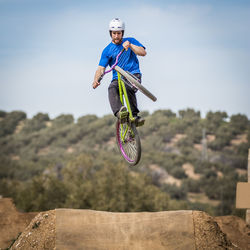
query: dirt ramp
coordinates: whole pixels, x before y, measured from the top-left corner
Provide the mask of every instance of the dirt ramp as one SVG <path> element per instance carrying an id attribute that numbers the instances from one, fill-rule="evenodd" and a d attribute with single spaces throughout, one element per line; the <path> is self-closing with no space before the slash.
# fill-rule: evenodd
<path id="1" fill-rule="evenodd" d="M 195 249 L 194 228 L 192 211 L 179 211 L 159 212 L 151 213 L 147 212 L 133 213 L 121 213 L 103 212 L 87 210 L 57 209 L 56 212 L 56 247 L 61 250 L 80 249 L 93 249 L 97 250 L 102 249 L 116 250 L 123 249 L 139 249 L 143 250 L 162 249 Z"/>
<path id="2" fill-rule="evenodd" d="M 248 245 L 231 243 L 216 222 L 214 218 L 203 212 L 197 211 L 177 211 L 155 212 L 121 213 L 105 212 L 89 210 L 61 209 L 39 213 L 32 221 L 19 237 L 11 249 L 25 250 L 34 249 L 56 249 L 65 250 L 77 249 L 110 250 L 114 249 L 133 250 L 140 250 L 155 249 L 159 250 L 164 249 L 170 250 L 175 249 L 183 250 L 196 249 L 208 250 L 215 249 L 248 249 Z M 239 240 L 242 238 L 238 234 Z"/>
<path id="3" fill-rule="evenodd" d="M 194 232 L 193 219 L 191 211 L 179 211 L 148 213 L 116 213 L 85 210 L 58 209 L 56 212 L 56 247 L 61 250 L 80 249 L 107 249 L 111 250 L 126 249 L 141 249 L 145 250 L 150 249 L 195 249 Z"/>

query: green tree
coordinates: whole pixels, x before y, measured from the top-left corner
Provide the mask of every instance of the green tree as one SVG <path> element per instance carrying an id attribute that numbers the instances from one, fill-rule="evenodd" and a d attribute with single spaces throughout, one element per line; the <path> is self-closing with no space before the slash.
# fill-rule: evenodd
<path id="1" fill-rule="evenodd" d="M 193 109 L 187 108 L 189 109 L 183 110 L 181 110 L 178 112 L 181 119 L 193 120 L 200 119 L 200 111 L 196 111 Z"/>
<path id="2" fill-rule="evenodd" d="M 250 122 L 249 122 L 247 117 L 246 116 L 241 114 L 236 114 L 238 115 L 232 115 L 230 119 L 230 125 L 232 126 L 234 133 L 235 134 L 239 134 L 245 132 L 245 131 L 250 124 Z"/>
<path id="3" fill-rule="evenodd" d="M 4 118 L 7 114 L 8 113 L 2 110 L 0 110 L 0 118 Z"/>
<path id="4" fill-rule="evenodd" d="M 53 209 L 64 206 L 68 191 L 65 186 L 64 183 L 57 179 L 56 177 L 52 176 L 41 175 L 41 176 L 32 178 L 32 181 L 27 183 L 22 189 L 17 198 L 18 207 L 26 211 L 43 211 Z"/>
<path id="5" fill-rule="evenodd" d="M 5 114 L 2 112 L 2 116 L 3 118 L 4 119 L 0 120 L 0 137 L 8 135 L 14 133 L 15 130 L 17 125 L 19 124 L 19 122 L 25 119 L 26 119 L 26 115 L 24 112 L 18 111 L 15 111 Z"/>
<path id="6" fill-rule="evenodd" d="M 22 132 L 27 133 L 25 134 L 30 133 L 38 131 L 44 128 L 46 128 L 46 122 L 50 120 L 48 114 L 39 113 L 32 118 L 33 119 L 27 120 L 26 121 L 24 127 L 22 130 Z"/>
<path id="7" fill-rule="evenodd" d="M 206 115 L 206 119 L 205 126 L 207 130 L 207 132 L 211 134 L 215 133 L 218 128 L 227 121 L 224 120 L 229 117 L 228 116 L 226 112 L 221 112 L 219 111 L 215 112 L 209 111 Z"/>
<path id="8" fill-rule="evenodd" d="M 216 139 L 207 145 L 210 147 L 215 150 L 221 150 L 226 146 L 230 145 L 230 141 L 232 140 L 234 135 L 233 136 L 233 131 L 229 124 L 228 123 L 224 123 L 218 128 L 217 129 L 215 135 L 216 135 Z"/>
<path id="9" fill-rule="evenodd" d="M 64 125 L 72 124 L 74 121 L 74 119 L 72 115 L 68 114 L 68 115 L 63 114 L 57 117 L 53 120 L 53 126 L 66 126 Z"/>

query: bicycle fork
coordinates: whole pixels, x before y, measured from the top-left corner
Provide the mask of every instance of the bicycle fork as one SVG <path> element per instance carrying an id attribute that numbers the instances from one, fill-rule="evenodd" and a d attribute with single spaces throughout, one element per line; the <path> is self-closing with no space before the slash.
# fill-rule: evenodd
<path id="1" fill-rule="evenodd" d="M 125 85 L 125 84 L 121 78 L 121 76 L 119 72 L 117 72 L 118 76 L 118 80 L 119 92 L 121 104 L 124 106 L 124 100 L 125 97 L 126 106 L 127 104 L 127 109 L 129 113 L 129 123 L 136 121 L 132 114 L 132 109 L 131 111 L 130 103 L 128 98 L 127 91 Z M 124 132 L 123 125 L 124 124 L 121 124 L 121 128 L 122 128 L 120 132 L 121 134 L 121 138 L 123 142 L 124 142 L 126 135 L 128 131 L 128 127 L 127 125 L 125 131 Z M 132 135 L 133 136 L 134 136 L 133 132 L 131 129 Z M 122 97 L 124 96 L 124 98 Z"/>

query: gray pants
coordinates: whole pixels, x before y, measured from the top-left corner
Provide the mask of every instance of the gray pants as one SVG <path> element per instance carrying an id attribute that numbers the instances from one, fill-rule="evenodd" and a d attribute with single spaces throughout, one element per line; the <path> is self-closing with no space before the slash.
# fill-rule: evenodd
<path id="1" fill-rule="evenodd" d="M 108 90 L 108 93 L 110 105 L 114 115 L 119 111 L 122 106 L 120 99 L 119 92 L 118 80 L 116 79 L 110 83 Z M 132 110 L 132 114 L 135 118 L 139 112 L 137 105 L 136 93 L 137 89 L 136 89 L 132 86 L 128 86 L 128 84 L 125 84 L 131 109 Z M 138 78 L 141 82 L 141 75 L 139 74 L 133 74 Z"/>

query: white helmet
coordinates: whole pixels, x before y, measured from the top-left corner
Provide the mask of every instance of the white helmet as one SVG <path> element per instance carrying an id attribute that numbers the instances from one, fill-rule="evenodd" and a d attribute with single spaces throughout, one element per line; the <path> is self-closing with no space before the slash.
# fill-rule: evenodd
<path id="1" fill-rule="evenodd" d="M 124 31 L 125 29 L 125 23 L 121 20 L 118 18 L 114 18 L 116 19 L 112 19 L 109 24 L 109 30 L 112 31 Z"/>

